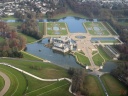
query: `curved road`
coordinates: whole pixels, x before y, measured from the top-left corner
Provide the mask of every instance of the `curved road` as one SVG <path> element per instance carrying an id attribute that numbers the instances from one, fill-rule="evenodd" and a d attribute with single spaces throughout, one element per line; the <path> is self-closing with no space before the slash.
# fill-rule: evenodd
<path id="1" fill-rule="evenodd" d="M 0 76 L 2 76 L 5 82 L 4 88 L 0 91 L 0 96 L 3 96 L 8 90 L 10 86 L 10 79 L 7 75 L 0 71 Z"/>

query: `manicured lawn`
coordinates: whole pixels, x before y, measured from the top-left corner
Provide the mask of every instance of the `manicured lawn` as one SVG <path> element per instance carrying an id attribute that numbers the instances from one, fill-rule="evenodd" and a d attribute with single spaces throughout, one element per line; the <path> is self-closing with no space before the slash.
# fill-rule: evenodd
<path id="1" fill-rule="evenodd" d="M 23 51 L 22 50 L 23 58 L 23 59 L 32 60 L 37 60 L 42 61 L 42 60 L 34 57 L 30 55 Z"/>
<path id="2" fill-rule="evenodd" d="M 1 19 L 4 20 L 15 20 L 18 19 L 13 16 L 9 16 Z"/>
<path id="3" fill-rule="evenodd" d="M 122 85 L 123 84 L 119 82 L 121 81 L 119 81 L 109 74 L 104 74 L 106 75 L 101 76 L 101 78 L 106 88 L 109 95 L 110 96 L 124 96 L 120 93 L 123 91 L 126 91 L 126 89 L 128 93 L 128 88 L 127 88 Z"/>
<path id="4" fill-rule="evenodd" d="M 18 33 L 20 34 L 26 38 L 27 39 L 27 43 L 31 43 L 36 41 L 38 40 L 34 38 L 26 35 L 22 33 Z"/>
<path id="5" fill-rule="evenodd" d="M 5 39 L 1 37 L 0 38 L 0 42 L 3 42 Z"/>
<path id="6" fill-rule="evenodd" d="M 50 35 L 67 35 L 67 33 L 68 31 L 66 26 L 65 23 L 58 22 L 60 23 L 56 22 L 49 22 L 51 23 L 47 23 L 47 34 Z M 57 30 L 54 29 L 56 26 Z"/>
<path id="7" fill-rule="evenodd" d="M 104 61 L 102 57 L 98 54 L 96 54 L 96 55 L 92 57 L 93 61 L 94 61 L 95 65 L 100 66 L 101 66 Z"/>
<path id="8" fill-rule="evenodd" d="M 112 29 L 111 25 L 106 22 L 103 22 L 104 26 L 106 26 L 106 27 L 112 35 L 117 35 L 117 34 L 113 28 Z"/>
<path id="9" fill-rule="evenodd" d="M 76 51 L 75 55 L 78 59 L 79 62 L 83 65 L 90 65 L 90 63 L 89 59 L 85 56 L 77 52 Z"/>
<path id="10" fill-rule="evenodd" d="M 42 95 L 45 96 L 46 95 L 46 96 L 52 96 L 50 94 L 53 94 L 54 96 L 59 96 L 63 94 L 63 96 L 71 96 L 71 94 L 68 93 L 68 89 L 67 90 L 63 90 L 63 87 L 68 86 L 68 88 L 70 83 L 67 81 L 64 80 L 63 81 L 54 82 L 48 85 L 33 91 L 26 94 L 26 96 L 37 96 L 37 95 L 41 95 L 42 96 Z M 62 91 L 60 92 L 58 91 L 58 89 L 62 89 Z M 68 95 L 65 95 L 68 94 Z M 61 92 L 63 92 L 61 93 Z M 65 93 L 67 93 L 65 94 Z M 56 91 L 56 92 L 55 92 Z M 54 93 L 54 94 L 53 93 Z"/>
<path id="11" fill-rule="evenodd" d="M 48 79 L 49 78 L 53 79 L 56 78 L 54 79 L 64 77 L 69 77 L 68 72 L 67 74 L 67 70 L 53 64 L 47 63 L 40 61 L 42 62 L 36 61 L 38 62 L 31 61 L 21 60 L 23 59 L 16 60 L 2 59 L 0 59 L 0 62 L 6 62 L 12 65 L 28 72 L 37 76 L 39 76 L 39 77 Z"/>
<path id="12" fill-rule="evenodd" d="M 109 40 L 107 41 L 99 41 L 102 43 L 120 43 L 120 41 L 118 40 L 110 40 L 112 41 Z"/>
<path id="13" fill-rule="evenodd" d="M 92 54 L 93 55 L 97 53 L 97 51 L 93 51 Z"/>
<path id="14" fill-rule="evenodd" d="M 89 74 L 86 78 L 85 76 L 85 81 L 86 79 L 85 83 L 86 81 L 85 86 L 87 88 L 89 92 L 89 96 L 105 96 L 104 92 L 100 83 L 98 80 L 98 78 L 94 76 L 90 75 Z"/>
<path id="15" fill-rule="evenodd" d="M 27 75 L 24 75 L 26 79 L 28 84 L 28 88 L 25 93 L 26 94 L 41 88 L 49 85 L 55 83 L 53 82 L 47 82 L 41 81 Z"/>
<path id="16" fill-rule="evenodd" d="M 100 35 L 98 34 L 103 35 L 109 35 L 109 33 L 107 29 L 108 28 L 104 28 L 106 27 L 102 25 L 102 22 L 85 22 L 84 25 L 85 25 L 87 29 L 85 29 L 89 31 L 88 32 L 92 35 Z M 97 29 L 96 30 L 96 28 L 97 28 Z"/>
<path id="17" fill-rule="evenodd" d="M 11 22 L 7 24 L 11 27 L 18 28 L 16 27 L 21 26 L 22 22 Z"/>
<path id="18" fill-rule="evenodd" d="M 27 84 L 25 79 L 23 75 L 24 74 L 22 74 L 19 72 L 9 67 L 2 65 L 0 65 L 0 70 L 3 72 L 7 75 L 8 75 L 9 79 L 10 77 L 11 84 L 9 89 L 5 95 L 6 96 L 12 96 L 10 95 L 17 96 L 22 96 L 26 88 L 26 84 Z"/>
<path id="19" fill-rule="evenodd" d="M 113 59 L 109 56 L 107 54 L 102 48 L 101 46 L 98 46 L 99 53 L 101 54 L 106 61 Z"/>
<path id="20" fill-rule="evenodd" d="M 4 95 L 7 96 L 11 96 L 13 94 L 15 96 L 24 96 L 22 95 L 26 94 L 26 96 L 35 96 L 43 93 L 44 95 L 42 96 L 52 96 L 48 94 L 53 94 L 54 92 L 54 96 L 60 95 L 65 96 L 71 96 L 73 95 L 68 92 L 68 87 L 69 89 L 70 84 L 69 82 L 65 80 L 56 82 L 47 82 L 41 81 L 29 76 L 24 74 L 24 75 L 16 70 L 6 66 L 2 65 L 0 65 L 0 70 L 9 76 L 9 77 L 11 81 L 11 85 L 8 92 Z M 0 87 L 1 85 L 1 77 L 0 79 Z M 65 95 L 62 95 L 63 94 Z"/>
<path id="21" fill-rule="evenodd" d="M 39 27 L 39 32 L 43 33 L 44 29 L 43 28 L 43 23 L 41 22 L 38 23 Z"/>
<path id="22" fill-rule="evenodd" d="M 4 81 L 3 77 L 0 76 L 0 91 L 3 89 L 5 81 L 4 83 Z"/>

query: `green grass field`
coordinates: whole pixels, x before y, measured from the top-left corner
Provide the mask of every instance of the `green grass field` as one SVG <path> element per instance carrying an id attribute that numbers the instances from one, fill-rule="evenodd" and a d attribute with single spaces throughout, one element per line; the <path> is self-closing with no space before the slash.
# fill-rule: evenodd
<path id="1" fill-rule="evenodd" d="M 118 40 L 110 40 L 112 41 L 109 40 L 107 41 L 99 41 L 102 43 L 120 43 L 120 41 Z"/>
<path id="2" fill-rule="evenodd" d="M 92 54 L 93 55 L 97 53 L 97 51 L 93 51 Z"/>
<path id="3" fill-rule="evenodd" d="M 43 33 L 42 32 L 44 31 L 43 27 L 44 29 L 43 23 L 41 22 L 38 23 L 39 27 L 39 32 Z"/>
<path id="4" fill-rule="evenodd" d="M 105 96 L 104 92 L 100 83 L 98 80 L 98 78 L 94 76 L 90 75 L 89 74 L 86 78 L 85 76 L 86 83 L 85 84 L 86 89 L 87 88 L 89 92 L 89 96 Z"/>
<path id="5" fill-rule="evenodd" d="M 10 79 L 11 83 L 10 87 L 6 94 L 4 95 L 7 96 L 12 96 L 10 95 L 18 96 L 22 96 L 25 91 L 26 87 L 26 81 L 23 75 L 19 72 L 9 67 L 2 65 L 0 65 L 0 71 L 4 72 Z"/>
<path id="6" fill-rule="evenodd" d="M 98 46 L 99 53 L 101 54 L 106 61 L 113 59 L 109 56 L 107 54 L 102 48 L 101 46 Z"/>
<path id="7" fill-rule="evenodd" d="M 68 33 L 67 27 L 66 27 L 65 23 L 62 23 L 58 22 L 60 23 L 56 22 L 49 22 L 51 23 L 47 23 L 47 34 L 50 35 L 67 35 Z M 54 30 L 54 27 L 57 27 L 58 29 L 59 30 Z M 57 33 L 58 32 L 60 33 Z"/>
<path id="8" fill-rule="evenodd" d="M 60 95 L 65 96 L 71 96 L 71 94 L 65 91 L 68 91 L 68 89 L 64 90 L 65 85 L 66 86 L 69 87 L 70 83 L 67 81 L 63 80 L 63 81 L 54 82 L 48 85 L 38 89 L 30 92 L 25 95 L 28 96 L 38 96 L 36 95 L 43 96 L 41 95 L 46 96 L 51 96 L 50 94 L 53 94 L 51 95 L 53 96 L 53 95 L 56 96 L 62 96 Z M 59 91 L 60 88 L 62 91 Z M 57 92 L 54 92 L 55 91 Z"/>
<path id="9" fill-rule="evenodd" d="M 8 16 L 6 17 L 2 17 L 2 20 L 15 20 L 18 19 L 13 16 Z"/>
<path id="10" fill-rule="evenodd" d="M 71 96 L 73 95 L 69 93 L 68 90 L 70 83 L 68 81 L 62 80 L 64 81 L 52 82 L 48 82 L 40 81 L 34 78 L 24 74 L 24 75 L 16 70 L 6 66 L 2 65 L 0 65 L 0 70 L 9 76 L 9 77 L 11 81 L 11 85 L 8 91 L 5 95 L 6 96 L 14 95 L 15 96 L 24 96 L 22 95 L 26 94 L 26 96 L 35 96 L 41 94 L 48 96 L 52 96 L 48 94 L 54 94 L 54 96 L 60 95 L 65 96 Z M 59 90 L 61 91 L 58 91 Z M 63 94 L 65 95 L 62 95 Z"/>
<path id="11" fill-rule="evenodd" d="M 42 60 L 34 57 L 30 55 L 23 51 L 22 50 L 23 58 L 24 59 L 31 60 L 36 61 L 34 60 L 38 61 L 42 61 Z"/>
<path id="12" fill-rule="evenodd" d="M 62 13 L 54 16 L 53 19 L 58 19 L 70 16 L 83 18 L 87 18 L 87 17 L 81 14 L 73 12 L 68 6 L 67 9 L 68 7 L 67 12 Z"/>
<path id="13" fill-rule="evenodd" d="M 121 95 L 122 91 L 126 91 L 126 89 L 128 93 L 128 89 L 126 87 L 125 88 L 123 84 L 122 86 L 122 83 L 109 74 L 104 74 L 106 75 L 101 76 L 101 80 L 102 80 L 106 88 L 109 95 L 110 96 L 127 96 L 122 94 Z"/>
<path id="14" fill-rule="evenodd" d="M 0 42 L 3 42 L 5 39 L 1 37 L 0 38 Z"/>
<path id="15" fill-rule="evenodd" d="M 27 43 L 31 43 L 36 41 L 38 40 L 34 38 L 26 35 L 20 32 L 18 33 L 23 36 L 27 39 Z"/>
<path id="16" fill-rule="evenodd" d="M 3 89 L 5 81 L 4 83 L 4 81 L 3 77 L 0 76 L 0 91 Z"/>
<path id="17" fill-rule="evenodd" d="M 102 57 L 98 54 L 96 54 L 96 55 L 92 57 L 93 61 L 94 61 L 95 65 L 100 66 L 101 66 L 104 61 Z"/>
<path id="18" fill-rule="evenodd" d="M 67 74 L 67 70 L 53 64 L 47 63 L 41 61 L 39 62 L 40 61 L 35 62 L 30 60 L 29 61 L 20 59 L 16 60 L 4 59 L 0 59 L 0 62 L 5 62 L 10 64 L 21 69 L 26 71 L 39 77 L 49 79 L 47 78 L 54 79 L 54 78 L 57 79 L 55 78 L 69 77 L 68 72 Z M 34 68 L 31 68 L 32 67 Z"/>
<path id="19" fill-rule="evenodd" d="M 105 26 L 103 26 L 102 22 L 85 22 L 84 25 L 85 26 L 87 31 L 92 35 L 109 35 L 110 34 Z"/>
<path id="20" fill-rule="evenodd" d="M 9 26 L 13 28 L 18 28 L 16 27 L 21 26 L 22 22 L 12 22 L 8 23 Z"/>
<path id="21" fill-rule="evenodd" d="M 74 55 L 78 58 L 78 61 L 83 65 L 90 65 L 90 62 L 88 58 L 82 54 L 81 54 L 77 52 L 76 51 Z"/>

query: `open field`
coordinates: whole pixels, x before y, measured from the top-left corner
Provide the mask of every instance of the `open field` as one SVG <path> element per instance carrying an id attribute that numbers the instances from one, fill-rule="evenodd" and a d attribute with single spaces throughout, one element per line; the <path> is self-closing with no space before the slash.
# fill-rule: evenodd
<path id="1" fill-rule="evenodd" d="M 96 54 L 96 55 L 92 57 L 93 61 L 94 61 L 95 65 L 100 66 L 101 66 L 104 61 L 102 57 L 101 58 L 100 54 Z"/>
<path id="2" fill-rule="evenodd" d="M 19 72 L 9 67 L 2 65 L 0 65 L 0 70 L 6 74 L 10 79 L 11 80 L 11 84 L 9 89 L 5 95 L 6 96 L 12 96 L 10 95 L 18 96 L 22 96 L 24 92 L 26 89 L 26 81 L 23 75 L 24 74 L 22 74 Z"/>
<path id="3" fill-rule="evenodd" d="M 46 96 L 51 96 L 50 94 L 53 94 L 51 95 L 53 96 L 53 95 L 56 96 L 62 96 L 60 95 L 65 96 L 72 96 L 69 92 L 68 94 L 68 90 L 70 83 L 67 81 L 63 80 L 63 81 L 54 82 L 54 83 L 48 85 L 33 91 L 26 94 L 26 96 L 37 96 L 37 95 L 41 96 L 39 95 L 43 96 L 41 95 Z M 68 87 L 67 90 L 64 91 L 63 89 L 66 85 Z M 60 89 L 63 91 L 58 91 Z M 57 92 L 54 92 L 55 91 Z"/>
<path id="4" fill-rule="evenodd" d="M 47 23 L 47 34 L 50 35 L 67 35 L 68 33 L 67 27 L 66 27 L 65 23 L 55 22 L 49 22 L 51 23 Z"/>
<path id="5" fill-rule="evenodd" d="M 107 54 L 102 48 L 101 46 L 96 47 L 98 48 L 99 52 L 103 57 L 106 61 L 113 59 L 109 56 Z"/>
<path id="6" fill-rule="evenodd" d="M 68 7 L 67 12 L 62 13 L 54 16 L 53 19 L 58 19 L 70 16 L 83 18 L 87 18 L 87 17 L 81 14 L 73 12 L 68 6 L 67 9 Z"/>
<path id="7" fill-rule="evenodd" d="M 55 79 L 63 77 L 69 77 L 68 72 L 67 74 L 67 70 L 53 64 L 47 63 L 40 61 L 35 61 L 37 62 L 33 61 L 29 60 L 30 61 L 26 60 L 18 59 L 13 60 L 12 58 L 12 60 L 8 59 L 0 59 L 0 62 L 4 62 L 8 63 L 12 65 L 28 72 L 39 77 L 49 79 Z"/>
<path id="8" fill-rule="evenodd" d="M 9 77 L 11 81 L 11 85 L 8 92 L 7 92 L 5 96 L 8 96 L 13 94 L 15 96 L 24 96 L 22 95 L 26 94 L 26 96 L 33 96 L 41 94 L 45 94 L 43 96 L 45 95 L 50 96 L 52 96 L 48 94 L 53 94 L 54 92 L 54 96 L 65 94 L 65 95 L 62 96 L 71 96 L 73 95 L 69 93 L 68 90 L 70 84 L 69 82 L 64 80 L 62 81 L 52 82 L 48 82 L 40 81 L 27 75 L 24 75 L 16 70 L 13 69 L 9 67 L 2 65 L 0 65 L 0 70 L 9 76 Z M 61 91 L 58 91 L 59 90 Z"/>
<path id="9" fill-rule="evenodd" d="M 83 65 L 90 65 L 90 61 L 89 61 L 88 57 L 87 57 L 80 53 L 76 52 L 75 53 L 74 55 L 78 58 L 78 61 Z"/>
<path id="10" fill-rule="evenodd" d="M 101 86 L 100 82 L 99 82 L 97 77 L 91 75 L 87 75 L 89 76 L 85 77 L 86 82 L 85 86 L 88 90 L 89 92 L 89 96 L 105 96 L 104 92 Z"/>
<path id="11" fill-rule="evenodd" d="M 0 76 L 0 92 L 3 88 L 4 86 L 4 82 L 5 83 L 3 78 Z"/>
<path id="12" fill-rule="evenodd" d="M 128 92 L 128 90 L 125 86 L 124 88 L 124 84 L 123 86 L 122 83 L 109 74 L 104 74 L 106 75 L 101 76 L 101 80 L 102 80 L 106 88 L 109 95 L 110 96 L 121 96 L 124 94 L 121 94 L 122 92 L 127 90 Z"/>
<path id="13" fill-rule="evenodd" d="M 103 26 L 102 22 L 85 22 L 84 25 L 85 26 L 87 31 L 92 35 L 110 35 L 110 34 L 105 26 Z"/>

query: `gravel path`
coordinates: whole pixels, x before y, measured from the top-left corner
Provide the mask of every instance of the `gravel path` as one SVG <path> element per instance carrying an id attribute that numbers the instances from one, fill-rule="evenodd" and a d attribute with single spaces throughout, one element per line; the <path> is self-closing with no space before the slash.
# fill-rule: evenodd
<path id="1" fill-rule="evenodd" d="M 3 96 L 8 90 L 10 86 L 10 79 L 7 75 L 0 71 L 0 76 L 2 76 L 5 82 L 4 88 L 1 90 L 0 95 L 1 96 Z"/>

